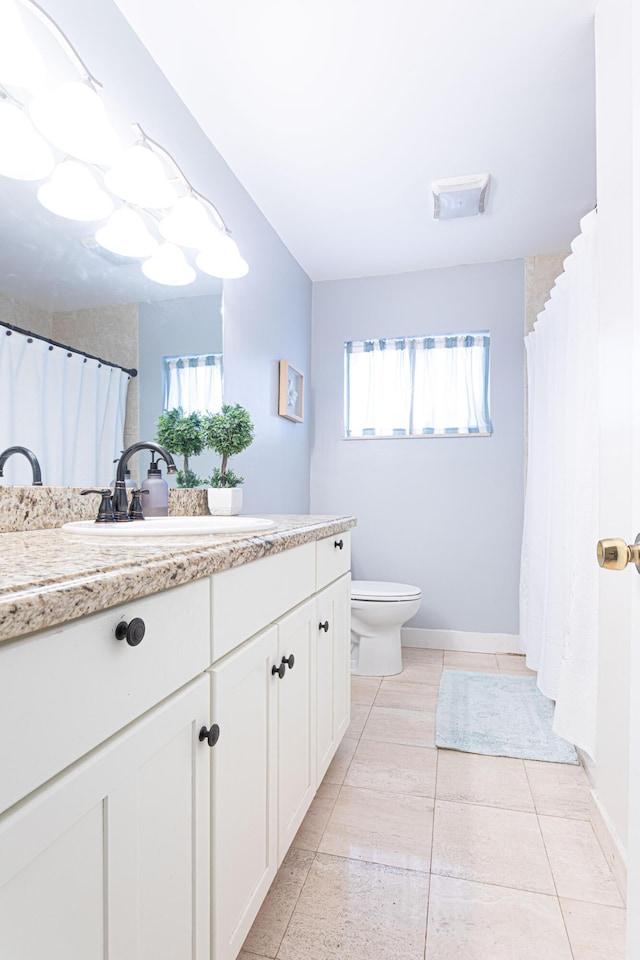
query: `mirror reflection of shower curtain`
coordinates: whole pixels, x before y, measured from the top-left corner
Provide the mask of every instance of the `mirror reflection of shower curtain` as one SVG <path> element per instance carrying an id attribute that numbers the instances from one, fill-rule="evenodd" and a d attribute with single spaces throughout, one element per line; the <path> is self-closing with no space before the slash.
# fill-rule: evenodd
<path id="1" fill-rule="evenodd" d="M 43 484 L 50 486 L 83 486 L 108 485 L 114 476 L 114 461 L 122 451 L 127 389 L 129 377 L 125 372 L 40 340 L 0 327 L 0 451 L 11 445 L 25 446 L 33 450 L 41 465 Z M 4 471 L 6 482 L 12 484 L 31 484 L 31 468 L 24 457 L 10 457 Z"/>
<path id="2" fill-rule="evenodd" d="M 598 537 L 598 384 L 597 215 L 594 211 L 581 220 L 581 230 L 545 307 L 526 340 L 529 408 L 528 459 L 520 591 L 520 630 L 528 666 L 538 671 L 538 687 L 556 703 L 554 730 L 595 758 L 598 637 L 598 569 L 593 550 Z"/>

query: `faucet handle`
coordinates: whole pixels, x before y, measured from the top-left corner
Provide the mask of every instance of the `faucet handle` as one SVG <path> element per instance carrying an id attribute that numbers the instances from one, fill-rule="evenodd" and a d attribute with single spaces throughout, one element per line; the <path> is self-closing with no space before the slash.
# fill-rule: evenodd
<path id="1" fill-rule="evenodd" d="M 129 509 L 128 514 L 130 520 L 145 520 L 142 505 L 141 496 L 150 492 L 147 490 L 137 489 L 133 489 L 131 495 L 132 497 Z"/>
<path id="2" fill-rule="evenodd" d="M 95 523 L 115 522 L 115 518 L 113 512 L 112 490 L 109 488 L 99 489 L 89 488 L 81 491 L 81 495 L 85 495 L 93 493 L 98 494 L 102 497 L 98 512 L 98 514 Z"/>

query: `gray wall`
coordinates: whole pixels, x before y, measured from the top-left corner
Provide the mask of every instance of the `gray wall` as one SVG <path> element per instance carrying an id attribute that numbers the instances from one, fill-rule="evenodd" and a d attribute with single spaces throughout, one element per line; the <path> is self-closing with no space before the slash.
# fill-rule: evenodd
<path id="1" fill-rule="evenodd" d="M 277 361 L 285 356 L 307 374 L 310 362 L 311 283 L 186 108 L 112 1 L 96 0 L 81 5 L 75 0 L 43 0 L 44 9 L 57 21 L 110 96 L 116 99 L 151 138 L 160 142 L 174 156 L 195 188 L 214 202 L 233 233 L 251 269 L 246 278 L 225 283 L 225 334 L 224 353 L 225 401 L 248 407 L 256 426 L 255 443 L 233 463 L 245 478 L 245 512 L 308 512 L 309 503 L 310 424 L 297 425 L 277 416 Z M 226 91 L 214 91 L 211 95 L 224 96 Z"/>
<path id="2" fill-rule="evenodd" d="M 463 266 L 391 276 L 316 283 L 313 288 L 313 421 L 311 508 L 318 513 L 354 513 L 359 519 L 354 535 L 354 576 L 361 579 L 384 579 L 419 585 L 425 593 L 421 611 L 410 625 L 464 631 L 518 633 L 518 588 L 523 506 L 523 364 L 524 273 L 522 260 Z M 448 438 L 376 440 L 343 440 L 343 344 L 344 340 L 465 331 L 489 328 L 491 335 L 491 413 L 495 434 L 490 438 Z"/>

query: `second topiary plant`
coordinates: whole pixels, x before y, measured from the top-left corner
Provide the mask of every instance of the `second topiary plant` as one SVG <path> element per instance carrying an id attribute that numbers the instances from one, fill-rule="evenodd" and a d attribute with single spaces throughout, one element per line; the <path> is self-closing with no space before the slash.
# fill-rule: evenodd
<path id="1" fill-rule="evenodd" d="M 244 480 L 228 467 L 229 458 L 243 451 L 252 443 L 254 436 L 254 426 L 248 411 L 238 404 L 224 404 L 217 414 L 203 416 L 203 431 L 205 446 L 215 451 L 221 458 L 221 465 L 214 470 L 209 481 L 213 489 L 208 492 L 210 513 L 229 515 L 239 513 L 242 503 L 242 492 L 239 488 Z"/>

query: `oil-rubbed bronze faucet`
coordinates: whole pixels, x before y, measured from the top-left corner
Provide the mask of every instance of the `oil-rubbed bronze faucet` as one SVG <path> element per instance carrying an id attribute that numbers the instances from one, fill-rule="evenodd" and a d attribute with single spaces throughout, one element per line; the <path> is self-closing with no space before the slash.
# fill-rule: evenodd
<path id="1" fill-rule="evenodd" d="M 166 461 L 168 474 L 175 474 L 179 471 L 171 454 L 163 447 L 155 442 L 147 441 L 142 441 L 133 444 L 124 451 L 118 463 L 116 474 L 115 489 L 113 495 L 113 511 L 116 522 L 125 522 L 133 519 L 129 516 L 125 474 L 126 467 L 130 457 L 145 449 L 153 451 Z"/>
<path id="2" fill-rule="evenodd" d="M 3 477 L 3 470 L 6 462 L 9 457 L 14 454 L 19 453 L 23 455 L 29 460 L 32 470 L 33 478 L 32 485 L 42 486 L 42 482 L 40 465 L 36 456 L 30 449 L 22 446 L 11 446 L 3 451 L 0 455 L 0 477 Z"/>

